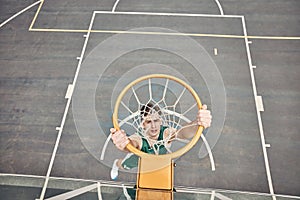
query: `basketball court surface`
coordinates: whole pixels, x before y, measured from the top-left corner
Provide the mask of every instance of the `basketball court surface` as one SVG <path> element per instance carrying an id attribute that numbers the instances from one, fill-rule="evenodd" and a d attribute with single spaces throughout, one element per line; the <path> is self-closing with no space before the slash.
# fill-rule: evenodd
<path id="1" fill-rule="evenodd" d="M 0 199 L 130 199 L 127 191 L 135 186 L 136 171 L 120 171 L 117 180 L 111 180 L 110 171 L 114 160 L 127 155 L 117 150 L 109 138 L 109 129 L 113 126 L 112 119 L 114 104 L 118 95 L 127 84 L 144 75 L 160 73 L 179 77 L 190 85 L 212 112 L 213 120 L 212 126 L 204 133 L 198 143 L 187 153 L 175 160 L 174 199 L 300 199 L 300 134 L 300 92 L 299 88 L 300 60 L 300 1 L 292 0 L 261 1 L 255 0 L 184 0 L 101 0 L 70 0 L 66 1 L 52 0 L 30 1 L 1 0 L 0 14 L 0 118 L 0 157 Z"/>

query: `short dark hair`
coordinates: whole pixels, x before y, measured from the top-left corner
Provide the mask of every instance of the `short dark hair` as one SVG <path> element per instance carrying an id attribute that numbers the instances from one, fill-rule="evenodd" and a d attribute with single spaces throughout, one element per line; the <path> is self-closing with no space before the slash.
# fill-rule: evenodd
<path id="1" fill-rule="evenodd" d="M 158 105 L 154 105 L 154 104 L 150 102 L 141 106 L 140 111 L 141 121 L 148 115 L 152 113 L 154 112 L 152 111 L 156 111 L 159 115 L 161 115 L 161 111 Z"/>

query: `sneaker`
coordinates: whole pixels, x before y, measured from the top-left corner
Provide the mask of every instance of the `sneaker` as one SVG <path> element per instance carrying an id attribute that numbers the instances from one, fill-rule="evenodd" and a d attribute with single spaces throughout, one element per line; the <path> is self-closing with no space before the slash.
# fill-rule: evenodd
<path id="1" fill-rule="evenodd" d="M 119 169 L 117 165 L 118 160 L 116 159 L 113 164 L 110 175 L 111 175 L 111 179 L 114 180 L 116 180 L 118 176 L 118 169 Z"/>

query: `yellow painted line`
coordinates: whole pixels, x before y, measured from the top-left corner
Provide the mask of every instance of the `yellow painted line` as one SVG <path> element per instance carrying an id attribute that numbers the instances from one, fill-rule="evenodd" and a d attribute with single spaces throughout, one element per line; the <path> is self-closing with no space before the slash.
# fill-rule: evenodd
<path id="1" fill-rule="evenodd" d="M 12 20 L 25 12 L 35 6 L 41 2 L 42 1 L 38 1 L 34 3 L 29 6 L 28 6 L 22 10 L 12 16 L 0 24 L 0 28 L 2 27 Z"/>
<path id="2" fill-rule="evenodd" d="M 44 2 L 44 0 L 41 0 L 41 2 L 36 13 L 35 14 L 35 15 L 29 28 L 29 30 L 32 30 L 32 28 L 36 20 L 39 13 Z"/>
<path id="3" fill-rule="evenodd" d="M 155 32 L 146 32 L 128 31 L 108 30 L 92 30 L 89 32 L 95 33 L 102 33 L 129 34 L 133 34 L 154 35 L 158 35 L 179 36 L 183 36 L 200 37 L 204 37 L 225 38 L 229 38 L 246 39 L 244 38 L 253 39 L 276 40 L 300 40 L 300 36 L 291 37 L 287 36 L 249 36 L 222 34 L 211 34 L 179 33 L 175 33 Z M 34 25 L 42 7 L 45 0 L 40 0 L 40 4 L 30 26 L 29 31 L 40 32 L 56 32 L 77 33 L 86 33 L 90 31 L 89 30 L 71 29 L 50 29 L 36 28 L 32 28 Z"/>
<path id="4" fill-rule="evenodd" d="M 128 31 L 108 30 L 91 30 L 92 33 L 104 33 L 125 34 L 133 34 L 154 35 L 158 35 L 179 36 L 183 36 L 200 37 L 204 37 L 225 38 L 231 38 L 242 39 L 246 38 L 251 39 L 256 39 L 275 40 L 300 40 L 300 37 L 276 36 L 248 36 L 236 35 L 216 34 L 207 34 L 187 33 L 176 33 L 156 32 L 148 32 L 132 31 Z M 89 30 L 73 29 L 47 29 L 31 28 L 30 31 L 43 32 L 57 32 L 78 33 L 87 33 L 88 31 Z"/>
<path id="5" fill-rule="evenodd" d="M 204 37 L 223 38 L 227 38 L 246 39 L 244 38 L 253 39 L 276 40 L 300 40 L 300 36 L 293 37 L 283 36 L 244 36 L 240 35 L 218 34 L 208 34 L 186 33 L 176 33 L 154 32 L 149 32 L 129 31 L 107 30 L 92 30 L 89 32 L 95 33 L 104 33 L 125 34 L 133 34 L 154 35 L 158 35 L 179 36 L 183 36 L 200 37 Z M 40 2 L 41 2 L 38 9 L 37 10 L 30 26 L 29 31 L 40 32 L 56 32 L 75 33 L 86 33 L 90 31 L 89 30 L 79 29 L 54 29 L 32 28 L 34 25 L 42 7 L 45 0 L 41 0 Z"/>

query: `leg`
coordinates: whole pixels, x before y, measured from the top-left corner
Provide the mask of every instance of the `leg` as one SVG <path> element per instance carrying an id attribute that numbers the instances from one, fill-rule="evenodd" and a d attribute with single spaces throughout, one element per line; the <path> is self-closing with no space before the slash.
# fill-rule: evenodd
<path id="1" fill-rule="evenodd" d="M 123 159 L 116 159 L 113 164 L 110 174 L 112 180 L 113 180 L 117 179 L 118 173 L 119 168 L 124 169 L 122 166 Z"/>
<path id="2" fill-rule="evenodd" d="M 118 170 L 121 169 L 125 169 L 129 170 L 134 168 L 137 167 L 138 163 L 138 157 L 132 153 L 128 153 L 124 159 L 116 159 L 113 164 L 111 171 L 111 179 L 115 180 L 117 178 L 118 174 Z"/>

